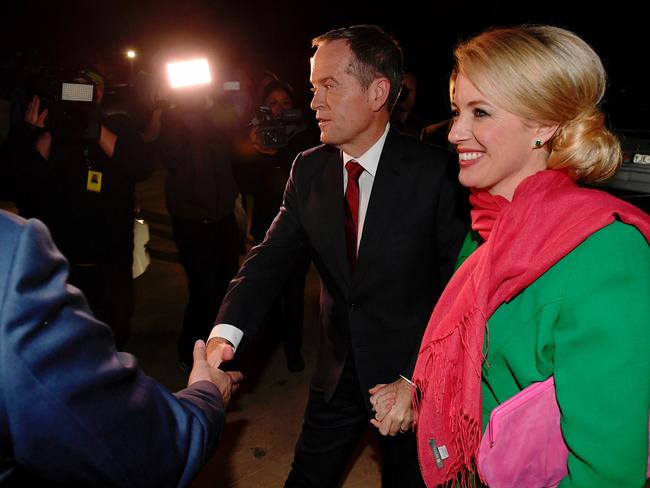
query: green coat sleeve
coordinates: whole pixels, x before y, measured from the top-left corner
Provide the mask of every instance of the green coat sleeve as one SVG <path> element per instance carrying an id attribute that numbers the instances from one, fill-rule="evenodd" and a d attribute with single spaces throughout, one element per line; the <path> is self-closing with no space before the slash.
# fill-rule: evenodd
<path id="1" fill-rule="evenodd" d="M 650 249 L 646 241 L 635 228 L 616 222 L 592 236 L 577 250 L 567 283 L 565 300 L 554 328 L 554 371 L 557 397 L 561 412 L 561 428 L 570 452 L 568 462 L 569 475 L 561 482 L 560 487 L 640 487 L 644 485 L 648 454 L 648 413 L 650 402 Z"/>

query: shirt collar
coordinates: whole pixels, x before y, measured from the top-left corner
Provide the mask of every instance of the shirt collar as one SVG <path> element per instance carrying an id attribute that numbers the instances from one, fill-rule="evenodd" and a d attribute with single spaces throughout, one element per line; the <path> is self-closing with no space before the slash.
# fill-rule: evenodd
<path id="1" fill-rule="evenodd" d="M 349 161 L 353 159 L 359 163 L 367 173 L 374 177 L 376 173 L 379 161 L 388 132 L 390 128 L 390 123 L 387 123 L 385 130 L 381 137 L 376 141 L 374 145 L 370 148 L 361 156 L 356 158 L 344 152 L 343 153 L 343 167 Z"/>

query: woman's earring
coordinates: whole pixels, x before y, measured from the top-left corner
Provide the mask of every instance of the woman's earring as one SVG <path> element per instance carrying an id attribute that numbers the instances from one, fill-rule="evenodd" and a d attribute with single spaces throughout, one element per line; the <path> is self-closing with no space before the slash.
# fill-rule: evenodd
<path id="1" fill-rule="evenodd" d="M 535 140 L 534 144 L 536 148 L 538 148 L 542 146 L 542 141 L 538 139 L 539 140 Z"/>

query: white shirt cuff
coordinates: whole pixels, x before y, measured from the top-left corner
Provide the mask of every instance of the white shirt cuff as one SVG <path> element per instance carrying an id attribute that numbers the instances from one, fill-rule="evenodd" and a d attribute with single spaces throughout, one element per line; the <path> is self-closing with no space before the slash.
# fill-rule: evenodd
<path id="1" fill-rule="evenodd" d="M 209 336 L 208 341 L 213 338 L 217 337 L 222 338 L 227 340 L 233 344 L 233 348 L 235 352 L 243 337 L 243 332 L 239 329 L 231 325 L 222 323 L 214 326 Z"/>

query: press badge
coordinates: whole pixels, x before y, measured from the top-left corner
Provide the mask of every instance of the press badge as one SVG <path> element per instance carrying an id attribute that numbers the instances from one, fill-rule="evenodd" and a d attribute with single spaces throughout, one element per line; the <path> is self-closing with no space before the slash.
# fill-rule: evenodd
<path id="1" fill-rule="evenodd" d="M 86 186 L 87 191 L 97 192 L 97 193 L 101 192 L 102 176 L 102 172 L 92 170 L 88 170 L 87 183 L 87 188 Z"/>

